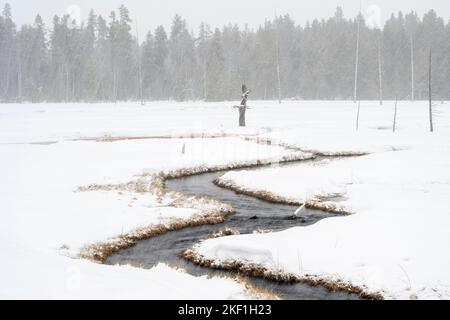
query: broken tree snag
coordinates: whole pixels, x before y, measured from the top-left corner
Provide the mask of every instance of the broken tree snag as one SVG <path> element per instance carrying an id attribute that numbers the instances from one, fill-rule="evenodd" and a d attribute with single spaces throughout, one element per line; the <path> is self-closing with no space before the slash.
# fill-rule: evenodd
<path id="1" fill-rule="evenodd" d="M 239 126 L 241 127 L 245 127 L 246 125 L 245 118 L 245 114 L 248 107 L 247 108 L 247 104 L 248 96 L 251 91 L 247 89 L 246 85 L 244 83 L 242 86 L 242 98 L 241 103 L 239 106 L 235 106 L 235 108 L 238 108 L 239 112 Z"/>
<path id="2" fill-rule="evenodd" d="M 245 119 L 246 107 L 244 106 L 239 106 L 239 125 L 240 127 L 244 127 L 246 126 Z"/>

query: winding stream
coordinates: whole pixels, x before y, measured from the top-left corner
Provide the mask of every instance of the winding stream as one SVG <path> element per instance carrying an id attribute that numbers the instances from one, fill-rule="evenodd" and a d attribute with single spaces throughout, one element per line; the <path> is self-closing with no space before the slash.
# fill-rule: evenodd
<path id="1" fill-rule="evenodd" d="M 107 258 L 106 264 L 137 264 L 144 268 L 150 268 L 161 262 L 182 267 L 190 274 L 194 276 L 226 276 L 235 277 L 234 273 L 205 268 L 197 266 L 179 257 L 181 250 L 192 248 L 200 240 L 206 238 L 210 235 L 227 227 L 236 229 L 242 234 L 247 234 L 259 229 L 279 231 L 296 226 L 307 226 L 315 223 L 320 220 L 334 215 L 320 211 L 305 209 L 297 218 L 292 215 L 298 207 L 287 205 L 274 204 L 218 187 L 212 182 L 215 178 L 221 176 L 225 172 L 215 172 L 174 179 L 166 181 L 166 186 L 171 189 L 191 194 L 213 197 L 225 203 L 229 203 L 236 209 L 236 213 L 228 218 L 223 224 L 194 227 L 168 233 L 146 240 L 139 241 L 135 246 L 120 251 Z M 254 285 L 268 289 L 284 299 L 318 299 L 322 300 L 329 299 L 335 300 L 342 299 L 360 299 L 357 295 L 340 292 L 332 292 L 320 286 L 313 287 L 305 284 L 282 284 L 263 279 L 252 277 L 246 277 Z"/>

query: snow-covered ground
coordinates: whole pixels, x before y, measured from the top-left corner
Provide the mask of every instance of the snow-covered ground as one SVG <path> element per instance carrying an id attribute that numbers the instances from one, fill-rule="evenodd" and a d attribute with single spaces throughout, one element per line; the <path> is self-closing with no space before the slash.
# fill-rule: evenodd
<path id="1" fill-rule="evenodd" d="M 197 212 L 193 209 L 169 207 L 148 193 L 108 191 L 76 192 L 76 188 L 92 184 L 116 184 L 129 182 L 143 174 L 205 165 L 214 166 L 260 159 L 278 158 L 294 152 L 278 147 L 253 143 L 237 137 L 253 134 L 310 150 L 332 153 L 351 151 L 373 153 L 362 158 L 341 160 L 323 166 L 267 169 L 256 172 L 230 173 L 225 177 L 249 188 L 262 189 L 303 200 L 318 194 L 340 192 L 346 199 L 338 204 L 356 213 L 351 217 L 328 219 L 308 228 L 297 228 L 274 234 L 229 237 L 205 242 L 198 250 L 212 258 L 241 258 L 232 247 L 239 246 L 250 260 L 259 262 L 263 251 L 271 256 L 272 261 L 289 271 L 337 277 L 377 290 L 386 290 L 386 297 L 450 297 L 449 257 L 445 248 L 450 239 L 446 232 L 450 223 L 447 195 L 450 181 L 449 118 L 448 105 L 437 106 L 436 133 L 427 133 L 427 109 L 424 103 L 399 103 L 397 134 L 390 131 L 394 104 L 388 101 L 382 108 L 375 103 L 362 102 L 360 130 L 355 132 L 356 105 L 349 102 L 291 102 L 280 105 L 274 102 L 253 102 L 247 116 L 248 128 L 237 128 L 237 112 L 230 107 L 233 103 L 191 103 L 155 102 L 142 107 L 137 104 L 48 104 L 0 105 L 0 213 L 0 248 L 3 257 L 0 266 L 0 298 L 238 298 L 247 296 L 244 286 L 231 280 L 195 278 L 163 265 L 147 270 L 130 267 L 105 266 L 74 258 L 81 247 L 128 232 L 136 228 L 164 222 L 168 218 L 188 218 Z M 108 137 L 160 137 L 151 139 L 102 142 L 82 139 Z M 179 138 L 194 134 L 201 136 L 228 134 L 225 138 Z M 175 136 L 177 139 L 165 139 L 161 136 Z"/>

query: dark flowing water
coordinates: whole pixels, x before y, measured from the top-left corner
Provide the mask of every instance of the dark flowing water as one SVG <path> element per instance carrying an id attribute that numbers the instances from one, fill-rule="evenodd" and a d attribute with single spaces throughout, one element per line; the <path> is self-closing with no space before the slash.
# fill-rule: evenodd
<path id="1" fill-rule="evenodd" d="M 213 276 L 217 275 L 234 276 L 235 274 L 218 270 L 214 270 L 197 266 L 179 257 L 179 253 L 184 249 L 192 248 L 196 242 L 207 237 L 211 234 L 227 227 L 239 230 L 240 234 L 247 234 L 259 229 L 269 229 L 273 231 L 280 231 L 296 226 L 306 226 L 333 215 L 316 210 L 305 209 L 297 217 L 293 217 L 297 207 L 288 205 L 272 204 L 249 196 L 238 194 L 232 191 L 218 187 L 212 183 L 214 179 L 224 174 L 224 172 L 216 172 L 169 180 L 165 183 L 169 189 L 180 191 L 191 194 L 213 197 L 223 202 L 231 204 L 236 210 L 236 214 L 229 217 L 223 224 L 211 226 L 199 226 L 171 232 L 146 240 L 139 241 L 136 246 L 120 251 L 107 259 L 106 264 L 137 264 L 145 268 L 150 268 L 161 262 L 181 266 L 190 274 L 194 276 Z M 278 295 L 285 299 L 359 299 L 356 295 L 339 292 L 331 292 L 320 286 L 313 287 L 305 284 L 281 284 L 266 280 L 253 277 L 249 277 L 251 283 L 271 290 Z"/>

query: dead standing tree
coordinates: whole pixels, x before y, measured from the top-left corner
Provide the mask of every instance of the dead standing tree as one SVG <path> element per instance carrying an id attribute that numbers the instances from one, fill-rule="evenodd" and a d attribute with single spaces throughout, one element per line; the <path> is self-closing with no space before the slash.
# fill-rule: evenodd
<path id="1" fill-rule="evenodd" d="M 430 132 L 432 132 L 434 131 L 433 120 L 433 113 L 432 106 L 433 108 L 432 101 L 432 51 L 430 47 L 429 56 L 429 68 L 428 72 L 429 98 L 429 116 L 430 128 Z"/>
<path id="2" fill-rule="evenodd" d="M 144 107 L 145 103 L 143 95 L 143 90 L 142 71 L 141 48 L 140 45 L 139 36 L 138 23 L 136 18 L 136 30 L 137 50 L 137 55 L 138 69 L 138 73 L 139 97 L 141 105 Z"/>
<path id="3" fill-rule="evenodd" d="M 240 127 L 244 127 L 246 126 L 245 117 L 246 110 L 250 107 L 247 106 L 248 95 L 249 95 L 251 91 L 247 89 L 246 85 L 244 83 L 242 86 L 242 98 L 241 102 L 239 106 L 234 106 L 234 108 L 238 108 L 239 112 L 239 125 Z"/>
<path id="4" fill-rule="evenodd" d="M 358 104 L 357 112 L 356 123 L 356 131 L 360 130 L 359 129 L 359 125 L 360 111 L 361 102 L 359 99 Z"/>
<path id="5" fill-rule="evenodd" d="M 396 98 L 394 108 L 394 112 L 393 127 L 393 131 L 395 134 L 397 123 L 397 110 L 398 98 L 396 94 Z"/>
<path id="6" fill-rule="evenodd" d="M 378 71 L 379 89 L 379 95 L 380 105 L 383 105 L 383 96 L 382 77 L 382 69 L 381 50 L 382 38 L 382 34 L 380 31 L 378 42 Z"/>
<path id="7" fill-rule="evenodd" d="M 357 101 L 358 95 L 358 77 L 359 57 L 360 43 L 361 23 L 361 2 L 360 4 L 360 10 L 357 19 L 357 31 L 356 50 L 355 68 L 354 85 L 354 103 L 358 102 Z"/>

